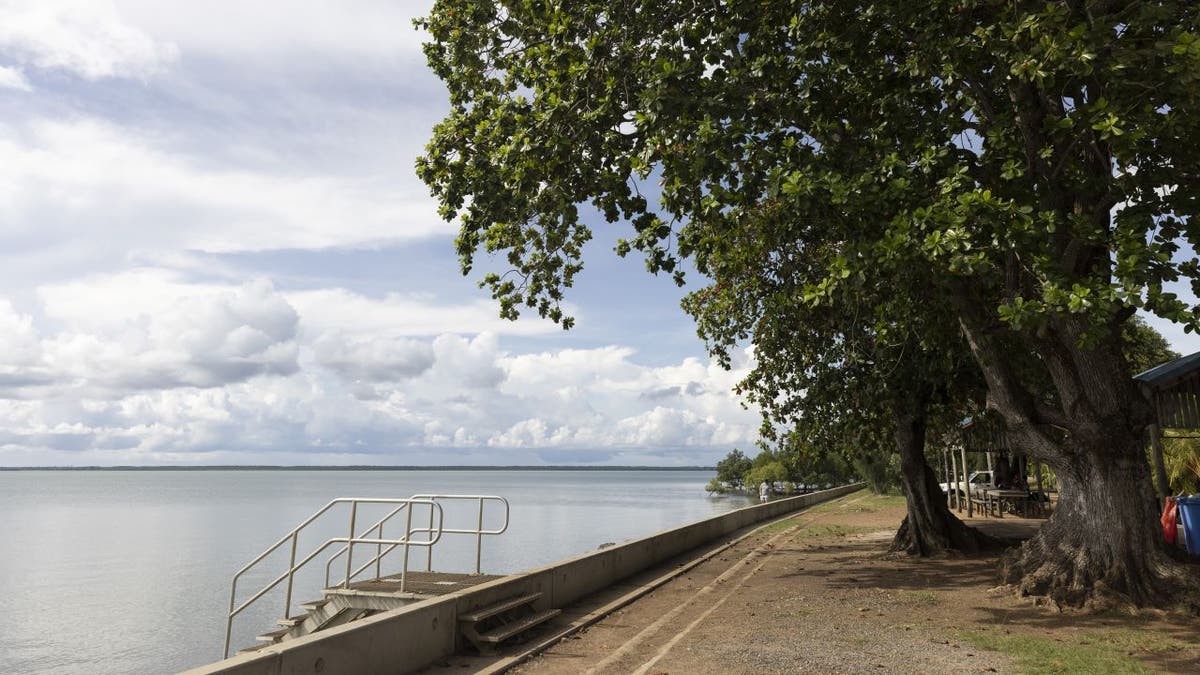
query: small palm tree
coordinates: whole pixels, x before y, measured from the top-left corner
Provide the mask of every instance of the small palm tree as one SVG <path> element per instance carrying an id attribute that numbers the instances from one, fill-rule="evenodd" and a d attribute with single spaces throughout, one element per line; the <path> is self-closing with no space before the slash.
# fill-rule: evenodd
<path id="1" fill-rule="evenodd" d="M 1192 437 L 1173 437 L 1169 435 L 1177 430 L 1168 430 L 1163 439 L 1163 449 L 1164 463 L 1170 485 L 1174 494 L 1193 494 L 1200 493 L 1200 438 Z"/>

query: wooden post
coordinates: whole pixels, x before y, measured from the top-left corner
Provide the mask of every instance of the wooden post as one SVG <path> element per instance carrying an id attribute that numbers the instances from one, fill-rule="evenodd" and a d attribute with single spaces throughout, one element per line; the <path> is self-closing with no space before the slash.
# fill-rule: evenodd
<path id="1" fill-rule="evenodd" d="M 947 508 L 952 507 L 952 497 L 951 493 L 952 475 L 950 471 L 949 454 L 949 450 L 944 446 L 942 452 L 943 458 L 944 480 L 947 487 L 946 492 L 947 504 Z"/>
<path id="2" fill-rule="evenodd" d="M 991 474 L 994 482 L 994 475 L 993 454 L 990 450 L 986 453 L 987 471 Z"/>
<path id="3" fill-rule="evenodd" d="M 1151 440 L 1152 458 L 1157 484 L 1160 503 L 1171 494 L 1171 488 L 1165 470 L 1161 440 L 1162 432 L 1157 423 L 1149 424 L 1148 431 Z"/>
<path id="4" fill-rule="evenodd" d="M 1041 465 L 1040 461 L 1034 461 L 1034 468 L 1037 492 L 1037 507 L 1039 515 L 1045 515 L 1047 512 L 1048 499 L 1044 493 L 1043 488 Z"/>
<path id="5" fill-rule="evenodd" d="M 964 492 L 967 502 L 967 513 L 968 517 L 973 517 L 973 503 L 971 499 L 969 477 L 965 450 L 965 446 L 960 446 L 960 451 L 962 463 L 964 482 L 966 489 Z"/>
<path id="6" fill-rule="evenodd" d="M 954 507 L 961 512 L 962 506 L 962 500 L 959 491 L 959 476 L 957 468 L 957 460 L 954 452 L 950 449 L 949 454 L 954 478 L 951 484 L 952 488 Z"/>

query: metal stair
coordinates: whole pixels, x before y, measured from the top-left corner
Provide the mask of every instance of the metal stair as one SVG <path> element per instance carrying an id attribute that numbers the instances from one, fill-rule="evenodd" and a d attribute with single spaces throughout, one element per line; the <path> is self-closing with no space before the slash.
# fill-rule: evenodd
<path id="1" fill-rule="evenodd" d="M 496 648 L 501 642 L 520 635 L 560 614 L 561 609 L 551 609 L 537 610 L 533 606 L 543 595 L 539 592 L 516 596 L 460 616 L 458 622 L 464 636 L 482 654 L 494 653 Z"/>
<path id="2" fill-rule="evenodd" d="M 421 494 L 406 498 L 354 498 L 340 497 L 329 502 L 236 572 L 231 580 L 229 608 L 226 624 L 224 656 L 230 653 L 234 618 L 278 586 L 283 589 L 283 611 L 277 623 L 279 629 L 257 636 L 258 645 L 238 651 L 244 653 L 352 621 L 442 592 L 436 591 L 407 592 L 406 585 L 410 572 L 410 550 L 424 549 L 426 574 L 442 574 L 433 572 L 433 547 L 446 535 L 465 535 L 475 539 L 475 575 L 480 575 L 483 537 L 504 534 L 509 524 L 509 504 L 504 498 L 492 495 Z M 298 572 L 329 548 L 338 545 L 339 549 L 325 561 L 324 599 L 300 604 L 305 613 L 293 614 L 293 591 Z M 327 522 L 335 510 L 348 511 L 349 525 L 343 536 L 330 537 L 305 555 L 298 549 L 301 533 L 318 522 Z M 242 576 L 269 560 L 277 562 L 279 556 L 269 557 L 281 550 L 287 553 L 286 568 L 249 597 L 239 603 L 238 583 Z M 459 503 L 467 507 L 459 510 L 475 522 L 452 527 L 443 522 L 444 503 Z M 386 593 L 359 593 L 355 579 L 374 573 L 367 580 L 387 581 L 390 587 Z M 360 508 L 387 512 L 366 529 L 356 525 Z M 490 530 L 485 525 L 485 504 L 499 505 L 502 523 Z M 401 559 L 399 572 L 385 575 L 383 568 L 385 558 L 394 550 Z M 360 553 L 365 549 L 372 553 L 367 561 L 356 566 L 353 558 L 357 546 Z M 345 566 L 340 579 L 333 575 L 335 562 Z M 362 596 L 357 599 L 336 596 L 337 592 Z M 461 584 L 446 579 L 438 584 Z M 403 530 L 396 532 L 398 523 L 403 523 Z M 385 527 L 392 530 L 385 536 Z"/>

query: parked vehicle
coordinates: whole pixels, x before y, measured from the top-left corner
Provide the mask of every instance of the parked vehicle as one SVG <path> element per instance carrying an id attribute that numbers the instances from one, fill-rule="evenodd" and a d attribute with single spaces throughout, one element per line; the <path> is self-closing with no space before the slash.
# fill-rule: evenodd
<path id="1" fill-rule="evenodd" d="M 993 480 L 992 471 L 973 471 L 968 478 L 968 482 L 970 493 L 974 496 L 982 496 L 983 491 L 995 487 Z M 956 483 L 941 483 L 940 487 L 943 493 L 949 495 L 956 487 Z M 959 496 L 965 496 L 960 488 L 958 491 Z M 957 485 L 961 485 L 960 481 Z"/>

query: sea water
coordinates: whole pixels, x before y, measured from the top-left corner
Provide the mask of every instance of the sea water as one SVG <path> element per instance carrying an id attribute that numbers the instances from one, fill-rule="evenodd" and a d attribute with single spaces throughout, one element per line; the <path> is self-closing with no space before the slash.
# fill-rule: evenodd
<path id="1" fill-rule="evenodd" d="M 483 573 L 515 572 L 748 505 L 744 497 L 709 497 L 703 489 L 712 471 L 484 470 L 263 470 L 105 471 L 0 471 L 0 664 L 10 673 L 163 673 L 203 664 L 221 658 L 232 573 L 336 496 L 402 498 L 419 493 L 500 495 L 511 505 L 509 528 L 503 535 L 484 538 L 480 563 Z M 256 634 L 273 630 L 283 611 L 282 586 L 236 618 L 234 647 L 252 644 Z M 475 537 L 447 535 L 435 548 L 433 563 L 436 571 L 475 571 Z M 329 537 L 346 536 L 349 509 L 334 509 L 306 532 L 298 551 L 301 558 Z M 238 603 L 287 568 L 288 545 L 240 582 Z M 298 578 L 294 602 L 319 598 L 328 558 L 338 546 L 317 557 Z M 446 504 L 445 527 L 475 527 L 478 506 Z M 364 507 L 356 516 L 359 532 L 386 512 Z M 488 504 L 484 527 L 494 529 L 503 523 L 496 504 Z M 355 567 L 371 558 L 375 547 L 355 553 Z M 399 566 L 398 551 L 387 558 L 384 573 Z M 424 569 L 424 555 L 414 552 L 411 569 Z M 345 573 L 344 558 L 332 566 L 333 578 Z"/>

